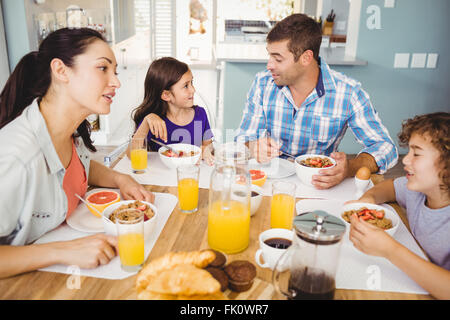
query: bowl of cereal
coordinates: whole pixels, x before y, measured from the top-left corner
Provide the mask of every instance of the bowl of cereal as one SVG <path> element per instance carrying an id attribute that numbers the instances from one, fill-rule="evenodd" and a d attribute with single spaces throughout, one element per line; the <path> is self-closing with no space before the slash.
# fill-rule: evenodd
<path id="1" fill-rule="evenodd" d="M 370 203 L 364 203 L 350 203 L 343 206 L 341 210 L 341 217 L 344 221 L 350 225 L 350 219 L 351 215 L 356 214 L 360 218 L 365 221 L 386 231 L 389 235 L 393 236 L 398 228 L 400 219 L 396 212 L 388 207 L 378 205 Z"/>
<path id="2" fill-rule="evenodd" d="M 151 203 L 145 201 L 131 200 L 125 200 L 113 204 L 109 206 L 103 211 L 102 215 L 103 224 L 105 233 L 112 235 L 117 235 L 115 220 L 117 218 L 124 220 L 127 218 L 120 216 L 120 210 L 125 209 L 136 208 L 144 213 L 144 235 L 149 235 L 152 231 L 153 228 L 156 223 L 157 213 L 157 208 Z"/>
<path id="3" fill-rule="evenodd" d="M 308 186 L 314 187 L 311 182 L 313 175 L 319 175 L 319 171 L 324 170 L 330 169 L 336 166 L 336 161 L 333 159 L 327 156 L 315 154 L 306 154 L 299 156 L 295 159 L 295 163 L 296 173 L 298 177 L 302 183 Z"/>
<path id="4" fill-rule="evenodd" d="M 179 143 L 177 144 L 169 144 L 168 146 L 179 153 L 177 155 L 168 148 L 164 147 L 159 148 L 158 152 L 161 160 L 167 167 L 173 169 L 185 165 L 195 165 L 199 160 L 201 156 L 201 148 L 197 146 L 188 144 Z"/>

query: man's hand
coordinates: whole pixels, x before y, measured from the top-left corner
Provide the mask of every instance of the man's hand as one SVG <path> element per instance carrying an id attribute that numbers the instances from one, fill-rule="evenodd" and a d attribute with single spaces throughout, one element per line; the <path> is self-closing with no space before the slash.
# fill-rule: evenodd
<path id="1" fill-rule="evenodd" d="M 258 140 L 249 142 L 249 147 L 252 158 L 253 157 L 260 163 L 267 163 L 272 159 L 279 156 L 281 153 L 279 144 L 273 139 L 269 137 L 265 137 Z"/>
<path id="2" fill-rule="evenodd" d="M 312 183 L 316 188 L 321 190 L 324 189 L 328 189 L 338 184 L 344 180 L 348 175 L 348 161 L 345 153 L 341 152 L 334 152 L 330 155 L 336 162 L 336 166 L 332 168 L 328 169 L 320 170 L 318 175 L 313 175 L 312 179 Z"/>

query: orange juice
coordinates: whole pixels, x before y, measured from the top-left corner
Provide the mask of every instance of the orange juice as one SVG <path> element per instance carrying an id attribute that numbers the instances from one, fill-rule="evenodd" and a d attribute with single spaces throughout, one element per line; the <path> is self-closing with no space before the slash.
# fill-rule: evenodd
<path id="1" fill-rule="evenodd" d="M 118 239 L 119 257 L 120 255 L 121 264 L 124 266 L 133 266 L 140 265 L 144 263 L 144 238 L 143 234 L 135 233 L 127 233 L 125 234 L 119 235 Z"/>
<path id="2" fill-rule="evenodd" d="M 198 181 L 193 178 L 183 178 L 178 183 L 178 194 L 180 206 L 181 211 L 185 211 L 192 212 L 196 210 L 198 205 L 198 198 L 199 188 Z"/>
<path id="3" fill-rule="evenodd" d="M 250 219 L 250 213 L 249 208 L 242 203 L 237 201 L 230 201 L 230 206 L 226 210 L 223 206 L 222 201 L 216 201 L 210 206 L 208 216 L 208 243 L 211 248 L 229 254 L 240 252 L 246 249 L 249 243 Z"/>
<path id="4" fill-rule="evenodd" d="M 279 193 L 281 194 L 276 194 L 272 196 L 271 209 L 271 228 L 279 228 L 292 229 L 292 225 L 294 214 L 295 200 L 292 196 L 285 194 Z"/>
<path id="5" fill-rule="evenodd" d="M 147 150 L 145 149 L 132 149 L 130 153 L 131 163 L 132 169 L 137 170 L 145 170 L 147 167 Z"/>

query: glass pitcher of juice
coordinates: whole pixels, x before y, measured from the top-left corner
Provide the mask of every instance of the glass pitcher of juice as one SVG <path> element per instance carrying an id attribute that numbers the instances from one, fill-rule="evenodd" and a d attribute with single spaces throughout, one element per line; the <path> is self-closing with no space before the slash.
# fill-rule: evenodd
<path id="1" fill-rule="evenodd" d="M 249 243 L 250 227 L 250 212 L 251 178 L 248 169 L 249 152 L 247 147 L 241 143 L 230 142 L 219 146 L 215 154 L 215 168 L 211 175 L 209 197 L 208 220 L 208 243 L 211 248 L 229 254 L 241 252 L 247 248 Z"/>

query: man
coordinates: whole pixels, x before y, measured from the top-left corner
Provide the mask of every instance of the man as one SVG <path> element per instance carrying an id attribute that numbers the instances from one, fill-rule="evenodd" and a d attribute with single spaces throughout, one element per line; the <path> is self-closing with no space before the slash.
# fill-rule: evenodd
<path id="1" fill-rule="evenodd" d="M 294 14 L 277 23 L 267 36 L 267 49 L 269 56 L 266 71 L 258 73 L 248 94 L 247 101 L 238 133 L 236 138 L 247 143 L 251 153 L 259 162 L 265 162 L 284 153 L 293 156 L 309 153 L 329 155 L 336 160 L 337 164 L 334 168 L 320 171 L 320 175 L 313 176 L 312 183 L 317 189 L 326 189 L 338 184 L 347 177 L 354 176 L 359 167 L 366 166 L 373 172 L 383 173 L 396 164 L 398 157 L 397 149 L 370 102 L 368 94 L 361 88 L 360 83 L 333 70 L 318 56 L 322 38 L 320 25 L 304 14 Z M 336 150 L 348 127 L 364 147 L 355 159 L 347 159 L 345 154 Z"/>

